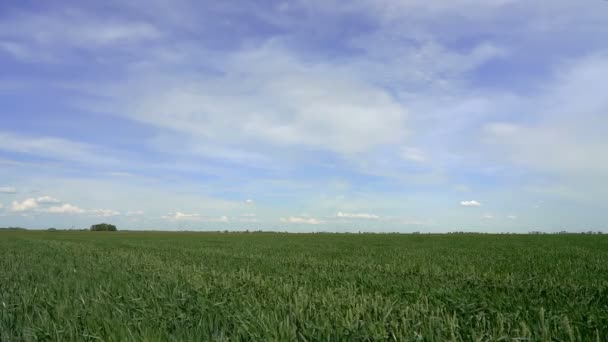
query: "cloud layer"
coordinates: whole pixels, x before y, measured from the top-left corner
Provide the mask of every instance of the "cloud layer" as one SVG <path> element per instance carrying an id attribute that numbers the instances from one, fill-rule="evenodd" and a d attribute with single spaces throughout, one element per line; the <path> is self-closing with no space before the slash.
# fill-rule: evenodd
<path id="1" fill-rule="evenodd" d="M 462 226 L 478 231 L 562 230 L 564 225 L 585 229 L 601 229 L 608 200 L 605 176 L 608 169 L 607 111 L 608 49 L 607 4 L 601 0 L 580 4 L 565 0 L 542 4 L 519 0 L 429 2 L 416 0 L 305 1 L 213 4 L 193 1 L 109 1 L 100 6 L 90 3 L 30 5 L 7 1 L 0 4 L 0 66 L 4 71 L 0 87 L 4 115 L 0 115 L 0 213 L 7 224 L 40 227 L 86 225 L 105 219 L 136 229 L 211 229 L 218 225 L 228 229 L 251 228 L 307 230 L 446 231 Z"/>

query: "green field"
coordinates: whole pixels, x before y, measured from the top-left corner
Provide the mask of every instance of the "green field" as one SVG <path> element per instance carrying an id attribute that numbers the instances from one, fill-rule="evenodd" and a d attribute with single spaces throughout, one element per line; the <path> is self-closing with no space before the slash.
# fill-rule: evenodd
<path id="1" fill-rule="evenodd" d="M 0 341 L 59 340 L 147 341 L 181 340 L 300 340 L 304 341 L 369 340 L 432 341 L 459 340 L 608 341 L 608 235 L 385 235 L 233 233 L 29 232 L 0 232 Z"/>

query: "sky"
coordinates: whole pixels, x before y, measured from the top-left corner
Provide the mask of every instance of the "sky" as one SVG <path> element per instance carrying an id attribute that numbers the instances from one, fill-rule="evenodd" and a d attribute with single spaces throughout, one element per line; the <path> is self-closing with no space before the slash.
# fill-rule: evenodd
<path id="1" fill-rule="evenodd" d="M 7 0 L 0 2 L 0 226 L 83 228 L 102 222 L 115 223 L 119 229 L 206 230 L 269 230 L 299 232 L 447 232 L 452 231 L 503 232 L 608 230 L 608 1 L 599 0 L 463 0 L 441 1 L 416 0 L 196 1 L 175 0 L 39 1 Z"/>

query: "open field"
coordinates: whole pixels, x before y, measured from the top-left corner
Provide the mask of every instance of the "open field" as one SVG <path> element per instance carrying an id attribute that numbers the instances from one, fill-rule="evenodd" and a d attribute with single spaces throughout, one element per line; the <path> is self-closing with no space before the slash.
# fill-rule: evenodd
<path id="1" fill-rule="evenodd" d="M 392 235 L 283 234 L 155 233 L 29 232 L 0 232 L 0 341 L 38 340 L 96 340 L 113 341 L 136 340 L 303 340 L 511 340 L 515 338 L 548 341 L 608 341 L 608 236 L 570 235 Z"/>

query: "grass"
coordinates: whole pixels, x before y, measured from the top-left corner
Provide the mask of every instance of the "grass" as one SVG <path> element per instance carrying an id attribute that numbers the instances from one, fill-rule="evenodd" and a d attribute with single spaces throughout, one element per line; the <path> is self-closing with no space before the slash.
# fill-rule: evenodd
<path id="1" fill-rule="evenodd" d="M 522 340 L 545 341 L 608 341 L 608 236 L 572 235 L 395 235 L 280 234 L 160 233 L 30 232 L 0 232 L 0 341 L 44 340 L 163 341 L 243 340 L 276 341 L 398 340 L 403 341 L 502 341 Z"/>

